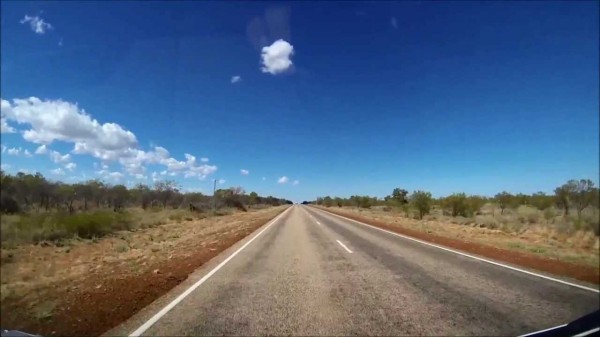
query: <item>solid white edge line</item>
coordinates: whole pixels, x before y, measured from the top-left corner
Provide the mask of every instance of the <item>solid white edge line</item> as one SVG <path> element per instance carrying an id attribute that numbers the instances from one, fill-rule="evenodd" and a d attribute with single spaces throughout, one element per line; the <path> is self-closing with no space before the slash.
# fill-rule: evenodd
<path id="1" fill-rule="evenodd" d="M 573 337 L 582 337 L 587 336 L 596 332 L 600 331 L 600 327 L 597 327 L 590 330 L 574 335 Z"/>
<path id="2" fill-rule="evenodd" d="M 340 241 L 339 240 L 335 240 L 349 253 L 352 253 L 352 251 Z"/>
<path id="3" fill-rule="evenodd" d="M 141 335 L 145 332 L 161 318 L 178 304 L 193 291 L 201 285 L 234 257 L 274 224 L 275 224 L 277 220 L 290 210 L 293 207 L 290 207 L 271 220 L 269 224 L 257 234 L 213 269 L 207 274 L 185 291 L 167 305 L 147 321 L 129 335 L 131 337 L 136 337 Z"/>
<path id="4" fill-rule="evenodd" d="M 548 280 L 567 285 L 596 293 L 600 293 L 599 289 L 592 288 L 562 280 L 555 278 L 532 272 L 486 259 L 475 256 L 441 246 L 424 241 L 415 238 L 400 234 L 374 226 L 352 219 L 323 210 L 316 208 L 315 209 L 334 216 L 341 218 L 366 226 L 400 237 L 434 247 L 460 255 L 491 264 L 527 274 Z"/>
<path id="5" fill-rule="evenodd" d="M 549 328 L 542 330 L 532 332 L 522 335 L 518 336 L 521 337 L 525 337 L 537 334 L 544 332 L 551 331 L 557 329 L 559 329 L 563 327 L 567 326 L 567 324 L 562 324 L 564 325 L 561 325 Z"/>

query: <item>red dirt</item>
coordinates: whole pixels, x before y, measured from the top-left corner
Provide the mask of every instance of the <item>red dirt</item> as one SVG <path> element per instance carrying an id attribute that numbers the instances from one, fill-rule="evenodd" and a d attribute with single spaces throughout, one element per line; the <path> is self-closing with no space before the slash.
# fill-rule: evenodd
<path id="1" fill-rule="evenodd" d="M 183 258 L 176 258 L 150 266 L 141 274 L 133 275 L 127 270 L 111 270 L 102 280 L 95 275 L 82 280 L 75 289 L 63 286 L 47 290 L 47 299 L 56 301 L 56 306 L 50 318 L 42 320 L 29 317 L 23 310 L 23 304 L 18 301 L 3 303 L 2 318 L 2 326 L 9 326 L 13 329 L 49 336 L 98 336 L 121 323 L 186 279 L 192 272 L 218 254 L 265 224 L 268 220 L 254 221 L 244 232 L 229 233 L 209 247 L 201 248 L 191 256 Z"/>
<path id="2" fill-rule="evenodd" d="M 501 261 L 546 272 L 557 275 L 570 277 L 575 279 L 596 284 L 600 284 L 600 269 L 591 267 L 578 265 L 562 261 L 539 257 L 524 253 L 499 248 L 466 241 L 452 238 L 444 237 L 432 234 L 400 227 L 369 218 L 337 210 L 315 206 L 313 206 L 328 212 L 366 223 L 387 230 L 419 239 L 425 241 L 437 244 Z"/>

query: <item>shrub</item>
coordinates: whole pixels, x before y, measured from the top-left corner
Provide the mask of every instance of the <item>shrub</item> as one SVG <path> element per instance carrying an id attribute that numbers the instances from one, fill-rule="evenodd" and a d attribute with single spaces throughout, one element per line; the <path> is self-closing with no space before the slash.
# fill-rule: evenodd
<path id="1" fill-rule="evenodd" d="M 429 213 L 432 199 L 431 193 L 423 191 L 415 191 L 410 197 L 412 203 L 418 211 L 418 216 L 420 220 L 425 215 Z"/>
<path id="2" fill-rule="evenodd" d="M 130 217 L 127 213 L 114 212 L 110 211 L 94 211 L 96 212 L 71 214 L 65 212 L 53 213 L 29 214 L 20 216 L 18 220 L 8 226 L 3 226 L 2 241 L 10 241 L 38 243 L 44 241 L 52 241 L 56 242 L 64 239 L 76 237 L 90 239 L 96 237 L 101 237 L 118 230 L 126 230 L 130 229 L 132 223 Z"/>

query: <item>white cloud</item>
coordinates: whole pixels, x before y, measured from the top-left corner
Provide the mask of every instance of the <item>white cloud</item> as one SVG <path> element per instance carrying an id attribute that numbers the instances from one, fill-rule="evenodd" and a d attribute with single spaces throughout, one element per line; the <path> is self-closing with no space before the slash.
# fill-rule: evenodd
<path id="1" fill-rule="evenodd" d="M 240 172 L 242 175 L 249 175 L 249 171 L 245 169 L 241 169 Z"/>
<path id="2" fill-rule="evenodd" d="M 283 176 L 279 178 L 278 181 L 279 184 L 284 184 L 288 182 L 289 180 L 289 178 L 285 176 Z"/>
<path id="3" fill-rule="evenodd" d="M 28 141 L 39 144 L 50 144 L 54 141 L 61 141 L 70 142 L 75 144 L 74 152 L 79 154 L 87 153 L 102 159 L 116 159 L 125 155 L 126 151 L 137 146 L 137 139 L 133 133 L 124 129 L 119 125 L 112 123 L 101 124 L 76 105 L 62 100 L 41 100 L 35 97 L 31 97 L 27 99 L 14 99 L 12 104 L 2 99 L 2 115 L 9 120 L 13 120 L 20 124 L 29 124 L 32 128 L 23 132 L 23 138 Z"/>
<path id="4" fill-rule="evenodd" d="M 106 179 L 109 179 L 115 181 L 120 181 L 124 176 L 124 174 L 120 172 L 116 171 L 100 170 L 101 171 L 96 171 L 96 175 L 97 174 Z"/>
<path id="5" fill-rule="evenodd" d="M 5 170 L 10 169 L 11 167 L 11 165 L 9 164 L 1 163 L 0 165 L 0 169 Z"/>
<path id="6" fill-rule="evenodd" d="M 12 127 L 8 125 L 6 120 L 4 117 L 0 117 L 0 133 L 13 133 L 17 131 Z"/>
<path id="7" fill-rule="evenodd" d="M 237 76 L 232 76 L 231 81 L 232 84 L 236 83 L 241 82 L 242 79 L 241 76 L 239 76 L 235 75 Z"/>
<path id="8" fill-rule="evenodd" d="M 51 173 L 55 175 L 61 175 L 61 176 L 65 174 L 64 170 L 61 168 L 57 168 L 52 170 L 51 169 Z"/>
<path id="9" fill-rule="evenodd" d="M 190 154 L 185 153 L 185 161 L 181 161 L 171 157 L 168 150 L 159 146 L 155 146 L 149 151 L 138 149 L 138 142 L 136 136 L 130 131 L 115 123 L 100 123 L 94 119 L 76 104 L 59 100 L 41 100 L 35 97 L 24 99 L 15 99 L 11 102 L 1 99 L 1 108 L 2 118 L 21 124 L 29 125 L 30 129 L 23 131 L 23 138 L 30 142 L 41 144 L 35 154 L 49 153 L 51 158 L 55 162 L 67 163 L 71 161 L 70 155 L 61 155 L 55 151 L 50 151 L 46 146 L 55 141 L 60 141 L 75 144 L 72 153 L 80 155 L 87 154 L 106 162 L 117 161 L 122 165 L 125 172 L 132 176 L 145 174 L 145 164 L 159 164 L 165 166 L 170 176 L 174 176 L 181 172 L 187 177 L 196 177 L 201 180 L 218 170 L 216 165 L 197 164 L 196 157 Z M 203 163 L 207 162 L 209 158 L 200 158 Z"/>
<path id="10" fill-rule="evenodd" d="M 294 185 L 298 185 L 300 183 L 299 180 L 294 180 L 292 184 Z"/>
<path id="11" fill-rule="evenodd" d="M 50 150 L 49 152 L 49 156 L 51 160 L 55 163 L 67 163 L 71 161 L 71 157 L 70 154 L 65 154 L 63 155 L 59 152 L 58 151 Z"/>
<path id="12" fill-rule="evenodd" d="M 53 28 L 53 26 L 49 23 L 45 22 L 43 19 L 38 16 L 33 16 L 25 15 L 25 17 L 19 23 L 24 24 L 29 23 L 31 30 L 35 32 L 37 34 L 43 34 L 48 30 L 54 29 Z"/>
<path id="13" fill-rule="evenodd" d="M 34 153 L 37 154 L 46 154 L 48 151 L 46 145 L 40 145 L 35 151 Z"/>
<path id="14" fill-rule="evenodd" d="M 393 16 L 390 20 L 390 22 L 391 26 L 395 29 L 398 29 L 398 23 L 396 18 L 394 17 Z"/>
<path id="15" fill-rule="evenodd" d="M 279 39 L 269 46 L 263 47 L 261 56 L 262 60 L 262 65 L 261 70 L 265 73 L 269 73 L 274 75 L 287 71 L 292 65 L 290 58 L 294 53 L 293 46 L 286 41 L 281 39 Z"/>
<path id="16" fill-rule="evenodd" d="M 205 163 L 209 161 L 209 158 L 204 157 L 203 156 L 200 160 Z"/>
<path id="17" fill-rule="evenodd" d="M 20 156 L 22 155 L 26 157 L 32 157 L 32 155 L 29 150 L 18 147 L 7 148 L 6 146 L 2 145 L 2 153 L 6 153 L 9 155 L 16 156 Z"/>
<path id="18" fill-rule="evenodd" d="M 71 163 L 68 163 L 64 166 L 67 170 L 72 171 L 78 166 L 74 163 L 70 162 Z"/>
<path id="19" fill-rule="evenodd" d="M 136 174 L 135 173 L 134 178 L 142 180 L 146 180 L 147 178 L 148 177 L 142 174 Z"/>
<path id="20" fill-rule="evenodd" d="M 227 181 L 224 179 L 219 179 L 218 182 L 221 186 L 223 184 Z"/>
<path id="21" fill-rule="evenodd" d="M 13 147 L 14 148 L 10 148 L 6 151 L 8 155 L 12 155 L 17 156 L 21 154 L 22 149 L 21 147 L 17 148 Z"/>

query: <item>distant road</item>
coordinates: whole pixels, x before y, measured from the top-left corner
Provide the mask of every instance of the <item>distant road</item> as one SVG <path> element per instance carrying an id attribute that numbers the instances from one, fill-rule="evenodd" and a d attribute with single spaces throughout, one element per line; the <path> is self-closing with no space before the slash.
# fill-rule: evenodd
<path id="1" fill-rule="evenodd" d="M 291 207 L 272 223 L 251 235 L 260 234 L 214 271 L 208 270 L 203 282 L 169 310 L 154 316 L 155 320 L 142 325 L 135 332 L 148 335 L 517 335 L 566 323 L 599 308 L 599 293 L 574 287 L 480 261 L 409 240 L 308 207 L 296 205 Z"/>

